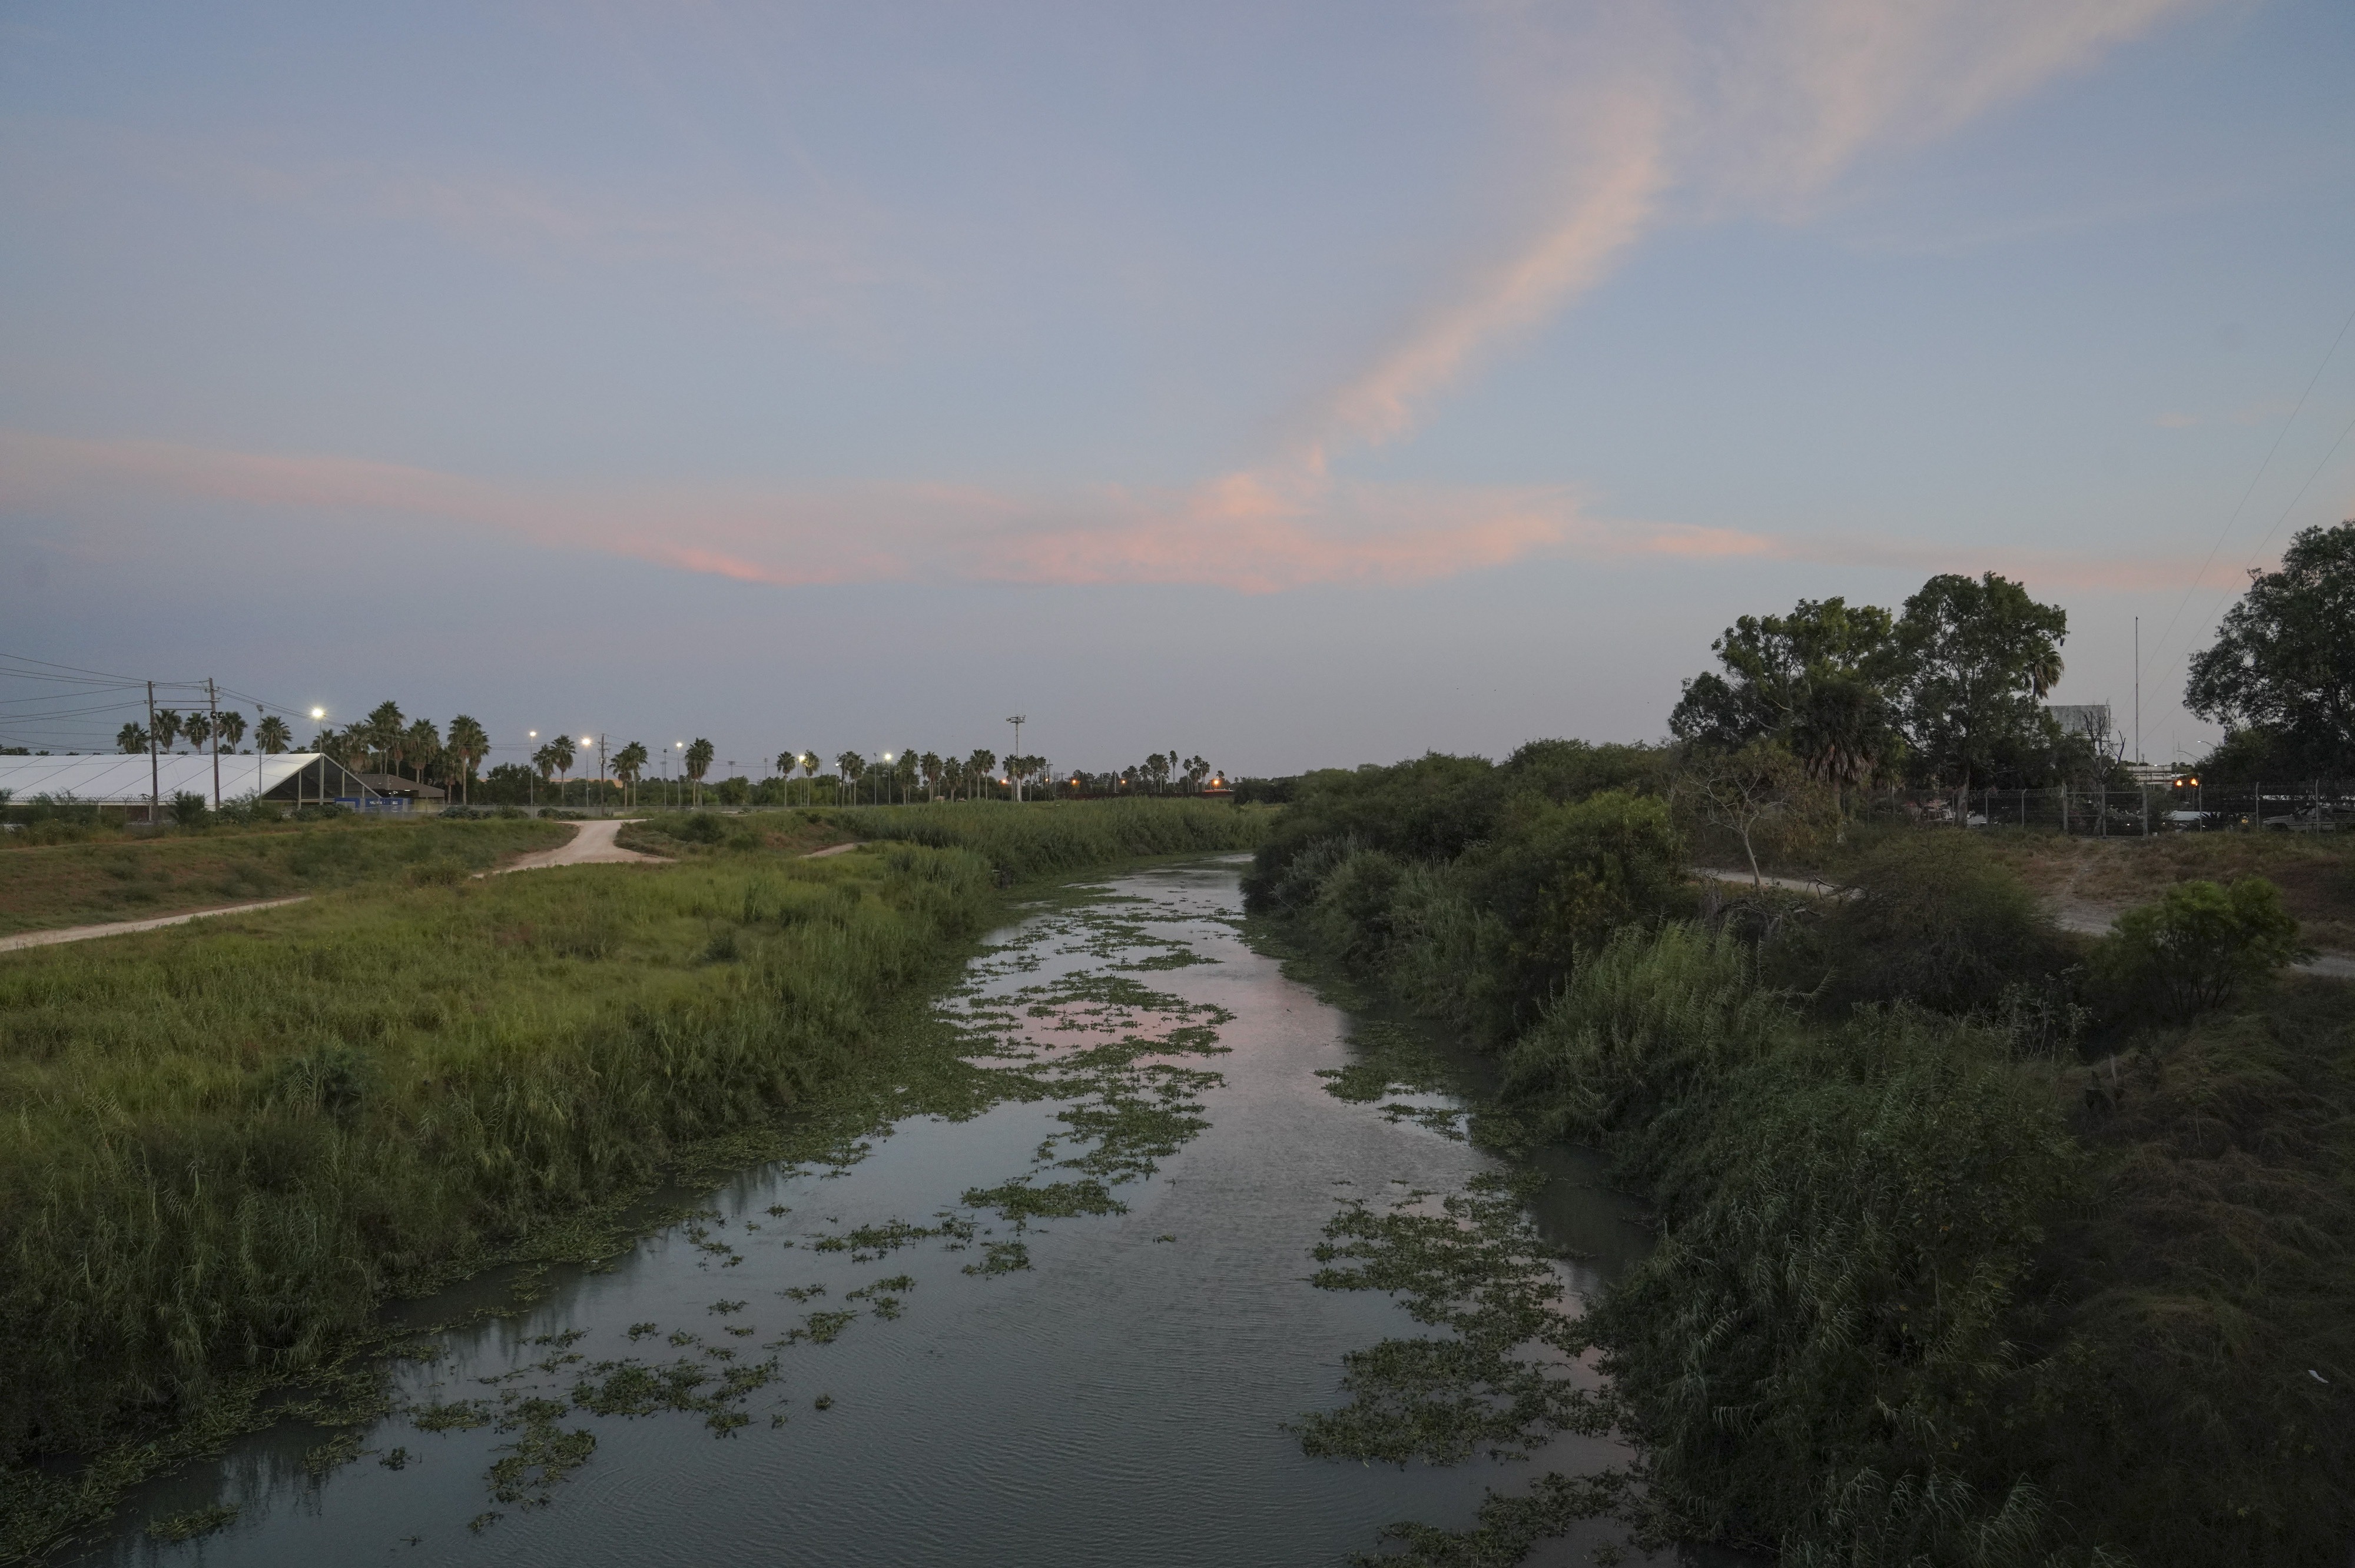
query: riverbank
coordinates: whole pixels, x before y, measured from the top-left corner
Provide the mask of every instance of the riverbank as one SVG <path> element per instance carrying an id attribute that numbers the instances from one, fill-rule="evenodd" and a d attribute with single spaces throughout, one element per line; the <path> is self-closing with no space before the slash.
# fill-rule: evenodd
<path id="1" fill-rule="evenodd" d="M 830 1094 L 880 1088 L 900 1063 L 888 1041 L 902 1004 L 933 986 L 1004 906 L 1000 868 L 972 850 L 901 845 L 808 863 L 747 849 L 671 866 L 600 866 L 321 896 L 299 906 L 111 942 L 0 959 L 0 1111 L 24 1131 L 0 1158 L 0 1333 L 27 1351 L 0 1392 L 8 1525 L 0 1551 L 30 1552 L 133 1475 L 248 1422 L 264 1388 L 323 1367 L 371 1327 L 379 1303 L 506 1258 L 563 1255 L 566 1229 L 691 1165 L 756 1160 L 779 1125 Z M 99 1450 L 111 1458 L 70 1481 L 29 1467 L 35 1459 Z M 1007 831 L 1046 836 L 1071 832 L 1044 813 Z"/>
<path id="2" fill-rule="evenodd" d="M 1543 1134 L 1598 1146 L 1651 1205 L 1664 1239 L 1557 1348 L 1597 1352 L 1610 1388 L 1584 1413 L 1639 1445 L 1641 1486 L 1613 1498 L 1566 1482 L 1564 1510 L 1624 1507 L 1647 1536 L 1726 1542 L 1812 1565 L 2094 1563 L 2104 1549 L 2149 1567 L 2336 1561 L 2355 1525 L 2355 1409 L 2342 1393 L 2355 1362 L 2355 991 L 2319 977 L 2247 986 L 2218 1010 L 2169 1023 L 2085 1006 L 2082 944 L 2039 919 L 2033 895 L 1972 838 L 1919 834 L 1896 842 L 1875 884 L 1889 892 L 1827 916 L 1765 899 L 1700 926 L 1678 842 L 1657 800 L 1478 777 L 1487 805 L 1450 811 L 1448 758 L 1345 775 L 1297 801 L 1247 880 L 1257 909 L 1382 991 L 1492 1052 L 1507 1075 L 1508 1102 Z"/>
<path id="3" fill-rule="evenodd" d="M 527 820 L 449 821 L 351 818 L 327 821 L 157 830 L 153 835 L 113 832 L 84 842 L 21 843 L 14 834 L 0 836 L 0 936 L 168 915 L 378 882 L 467 874 L 496 866 L 511 855 L 559 846 L 571 836 L 567 825 Z"/>

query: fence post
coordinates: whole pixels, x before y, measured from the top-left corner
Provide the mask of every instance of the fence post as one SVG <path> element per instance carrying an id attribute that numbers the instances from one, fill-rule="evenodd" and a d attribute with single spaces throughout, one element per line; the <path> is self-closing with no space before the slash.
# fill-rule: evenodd
<path id="1" fill-rule="evenodd" d="M 2061 832 L 2066 836 L 2070 830 L 2068 792 L 2065 781 L 2057 787 L 2060 797 Z"/>

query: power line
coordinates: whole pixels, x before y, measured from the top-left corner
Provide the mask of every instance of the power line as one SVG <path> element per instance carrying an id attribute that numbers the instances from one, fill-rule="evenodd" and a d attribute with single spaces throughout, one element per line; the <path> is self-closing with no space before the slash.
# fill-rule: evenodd
<path id="1" fill-rule="evenodd" d="M 2180 616 L 2264 475 L 2284 440 L 2351 326 L 2355 326 L 2355 309 L 2350 311 L 2271 446 L 2200 569 L 2192 578 L 2158 641 L 2151 657 L 2159 658 Z M 2137 667 L 2137 679 L 2144 671 Z"/>

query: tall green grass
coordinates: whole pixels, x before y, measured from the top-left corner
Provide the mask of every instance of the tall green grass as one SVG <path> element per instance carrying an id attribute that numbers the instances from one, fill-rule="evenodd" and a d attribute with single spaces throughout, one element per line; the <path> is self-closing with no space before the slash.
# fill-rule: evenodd
<path id="1" fill-rule="evenodd" d="M 1071 873 L 1124 858 L 1253 849 L 1264 840 L 1276 813 L 1234 804 L 1178 798 L 1024 803 L 974 801 L 824 810 L 812 815 L 858 837 L 974 851 L 1016 881 Z"/>
<path id="2" fill-rule="evenodd" d="M 462 874 L 491 866 L 517 852 L 548 848 L 565 842 L 570 831 L 558 824 L 528 821 L 445 821 L 429 818 L 410 821 L 361 819 L 254 828 L 161 832 L 152 837 L 112 836 L 91 842 L 19 847 L 0 840 L 0 934 L 112 920 L 409 877 Z"/>
<path id="3" fill-rule="evenodd" d="M 751 855 L 662 869 L 596 866 L 445 885 L 342 894 L 217 925 L 0 958 L 0 1340 L 11 1348 L 0 1391 L 0 1458 L 88 1450 L 144 1419 L 200 1415 L 225 1386 L 254 1374 L 293 1373 L 367 1322 L 382 1298 L 481 1259 L 538 1225 L 649 1181 L 682 1145 L 769 1119 L 858 1065 L 890 999 L 922 979 L 996 912 L 990 868 L 971 853 L 907 848 L 800 864 Z"/>

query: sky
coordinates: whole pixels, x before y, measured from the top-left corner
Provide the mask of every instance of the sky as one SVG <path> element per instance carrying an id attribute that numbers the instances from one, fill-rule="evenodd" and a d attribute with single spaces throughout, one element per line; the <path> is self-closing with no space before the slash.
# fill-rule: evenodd
<path id="1" fill-rule="evenodd" d="M 1833 595 L 1895 607 L 1934 572 L 1999 570 L 2069 612 L 2062 702 L 2108 702 L 2152 761 L 2200 754 L 2216 733 L 2180 708 L 2185 660 L 2296 530 L 2355 514 L 2355 10 L 2339 0 L 1761 0 L 1755 4 L 774 4 L 155 5 L 12 0 L 0 30 L 0 655 L 144 679 L 204 680 L 345 722 L 389 696 L 412 715 L 474 715 L 502 747 L 560 729 L 650 744 L 705 736 L 744 772 L 783 751 L 1007 748 L 1020 713 L 1025 751 L 1098 769 L 1171 748 L 1247 776 L 1450 750 L 1499 756 L 1529 737 L 1650 740 L 1732 619 Z M 0 673 L 0 744 L 103 749 L 128 711 L 63 712 L 40 683 Z"/>

